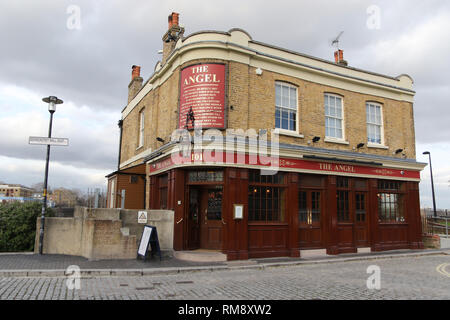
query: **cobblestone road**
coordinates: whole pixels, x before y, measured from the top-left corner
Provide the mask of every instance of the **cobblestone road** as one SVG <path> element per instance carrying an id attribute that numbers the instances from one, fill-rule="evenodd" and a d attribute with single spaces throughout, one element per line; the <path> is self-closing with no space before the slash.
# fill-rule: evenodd
<path id="1" fill-rule="evenodd" d="M 266 268 L 262 270 L 248 269 L 240 269 L 225 271 L 183 273 L 172 275 L 165 275 L 126 277 L 103 277 L 81 278 L 79 290 L 69 290 L 66 285 L 67 278 L 0 278 L 0 299 L 68 299 L 108 299 L 214 299 L 218 300 L 237 299 L 269 299 L 274 300 L 297 299 L 450 299 L 450 256 L 446 255 L 429 256 L 332 263 L 324 264 Z M 366 283 L 369 276 L 366 269 L 371 265 L 378 265 L 381 270 L 381 290 L 368 289 Z"/>

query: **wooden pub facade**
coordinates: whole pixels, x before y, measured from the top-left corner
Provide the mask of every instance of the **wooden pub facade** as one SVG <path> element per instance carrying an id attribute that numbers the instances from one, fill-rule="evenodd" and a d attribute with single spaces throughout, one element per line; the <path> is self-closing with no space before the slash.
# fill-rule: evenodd
<path id="1" fill-rule="evenodd" d="M 109 207 L 120 207 L 120 194 L 138 198 L 132 203 L 143 204 L 141 209 L 166 209 L 174 211 L 174 250 L 210 249 L 224 252 L 229 260 L 284 256 L 299 257 L 301 250 L 325 249 L 328 254 L 357 252 L 359 248 L 369 248 L 373 251 L 423 248 L 419 203 L 420 172 L 426 164 L 416 162 L 413 110 L 413 80 L 408 76 L 391 77 L 349 67 L 343 59 L 342 49 L 336 52 L 334 61 L 327 61 L 256 41 L 246 31 L 232 28 L 229 32 L 209 31 L 198 32 L 185 37 L 183 28 L 179 26 L 177 12 L 169 15 L 169 29 L 163 37 L 163 60 L 156 65 L 153 75 L 144 83 L 140 75 L 140 67 L 133 66 L 127 106 L 122 110 L 119 169 L 108 176 Z M 139 175 L 133 182 L 133 171 Z"/>

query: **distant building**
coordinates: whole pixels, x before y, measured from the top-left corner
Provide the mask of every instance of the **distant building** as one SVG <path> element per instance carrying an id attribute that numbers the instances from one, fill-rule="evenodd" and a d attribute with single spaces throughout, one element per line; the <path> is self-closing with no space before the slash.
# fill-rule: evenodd
<path id="1" fill-rule="evenodd" d="M 59 189 L 55 189 L 51 195 L 49 195 L 49 200 L 53 202 L 54 202 L 54 204 L 58 206 L 73 207 L 76 205 L 77 201 L 77 196 L 76 192 L 73 191 L 68 189 L 62 188 L 57 188 Z"/>
<path id="2" fill-rule="evenodd" d="M 34 201 L 33 195 L 34 191 L 33 189 L 19 184 L 0 184 L 0 201 L 3 202 L 17 201 L 21 202 L 28 201 Z"/>

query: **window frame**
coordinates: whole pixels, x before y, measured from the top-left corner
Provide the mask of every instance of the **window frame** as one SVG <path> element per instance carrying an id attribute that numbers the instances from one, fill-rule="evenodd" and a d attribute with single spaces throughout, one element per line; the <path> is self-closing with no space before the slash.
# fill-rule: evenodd
<path id="1" fill-rule="evenodd" d="M 343 142 L 347 141 L 346 140 L 345 119 L 345 111 L 344 98 L 342 95 L 334 93 L 326 92 L 324 92 L 323 98 L 323 102 L 325 121 L 324 125 L 325 129 L 325 140 Z M 339 98 L 341 101 L 341 117 L 340 119 L 336 117 L 328 116 L 326 113 L 326 109 L 325 98 L 326 96 L 330 97 Z M 341 120 L 341 125 L 342 137 L 339 138 L 337 137 L 327 135 L 327 118 L 337 119 Z"/>
<path id="2" fill-rule="evenodd" d="M 138 141 L 138 145 L 137 149 L 143 147 L 144 143 L 145 124 L 145 108 L 144 108 L 139 111 L 139 124 Z"/>
<path id="3" fill-rule="evenodd" d="M 282 81 L 275 81 L 275 104 L 274 102 L 275 108 L 275 121 L 274 128 L 280 133 L 294 133 L 298 134 L 299 130 L 299 105 L 298 98 L 299 100 L 298 90 L 298 86 L 295 85 L 291 83 Z M 293 112 L 294 109 L 289 107 L 283 106 L 277 106 L 276 91 L 277 85 L 281 85 L 281 89 L 284 86 L 289 88 L 290 89 L 295 89 L 296 96 L 295 99 L 295 128 L 293 129 L 287 129 L 282 128 L 282 122 L 281 111 L 284 110 L 289 112 Z M 276 116 L 277 109 L 283 109 L 281 110 L 280 111 L 280 127 L 277 127 L 277 123 Z M 289 123 L 290 118 L 288 121 L 288 128 L 289 128 Z"/>
<path id="4" fill-rule="evenodd" d="M 406 197 L 405 186 L 404 182 L 398 181 L 382 180 L 378 180 L 377 185 L 377 215 L 379 224 L 402 224 L 400 225 L 408 224 L 407 210 L 405 205 Z M 381 215 L 380 200 L 382 202 L 381 195 L 395 195 L 397 198 L 396 206 L 397 204 L 397 212 L 395 212 L 395 220 L 392 219 L 386 220 L 381 219 Z M 396 184 L 399 186 L 396 188 L 391 188 L 383 187 L 383 183 L 385 186 L 390 183 L 394 185 Z M 389 217 L 392 218 L 392 212 L 393 211 L 389 210 Z M 399 221 L 399 218 L 403 218 L 403 221 Z"/>
<path id="5" fill-rule="evenodd" d="M 288 223 L 287 220 L 287 193 L 288 189 L 287 176 L 284 172 L 279 172 L 276 174 L 282 174 L 282 182 L 263 182 L 262 179 L 259 181 L 251 181 L 252 172 L 249 172 L 248 194 L 248 224 L 259 225 L 263 224 L 266 225 L 284 225 Z M 255 219 L 257 216 L 257 212 L 251 212 L 252 206 L 250 203 L 251 199 L 251 195 L 255 188 L 259 188 L 261 191 L 265 188 L 270 188 L 272 194 L 274 194 L 274 189 L 277 188 L 277 193 L 280 197 L 277 197 L 278 205 L 282 207 L 282 211 L 277 212 L 277 219 L 268 219 L 269 215 L 267 214 L 271 211 L 267 206 L 264 215 L 265 219 Z M 261 178 L 261 175 L 258 176 L 260 170 L 253 170 L 253 174 Z M 271 197 L 272 209 L 274 209 L 273 202 L 275 198 Z M 262 197 L 260 197 L 260 203 L 262 203 Z M 259 217 L 263 217 L 262 216 L 260 211 Z M 267 202 L 269 198 L 266 197 Z M 270 216 L 273 218 L 273 215 Z"/>
<path id="6" fill-rule="evenodd" d="M 384 115 L 383 104 L 380 103 L 375 101 L 366 101 L 366 126 L 367 142 L 369 146 L 375 146 L 384 147 L 385 145 L 384 124 Z M 381 124 L 371 123 L 369 123 L 368 118 L 368 111 L 369 105 L 372 105 L 380 108 L 380 118 Z M 380 126 L 380 143 L 374 142 L 369 141 L 369 124 L 372 125 Z"/>

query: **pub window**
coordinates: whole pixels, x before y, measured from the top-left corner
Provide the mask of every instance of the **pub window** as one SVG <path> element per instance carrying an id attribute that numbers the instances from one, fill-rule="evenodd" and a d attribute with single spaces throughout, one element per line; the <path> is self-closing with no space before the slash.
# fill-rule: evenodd
<path id="1" fill-rule="evenodd" d="M 160 176 L 158 179 L 159 197 L 159 201 L 160 209 L 167 209 L 168 189 L 168 175 L 167 174 Z"/>
<path id="2" fill-rule="evenodd" d="M 289 84 L 281 82 L 275 82 L 275 94 L 276 98 L 275 105 L 275 128 L 293 131 L 297 131 L 296 123 L 297 121 L 297 88 Z"/>
<path id="3" fill-rule="evenodd" d="M 130 182 L 131 184 L 135 184 L 138 183 L 138 176 L 136 175 L 131 175 L 130 178 Z"/>
<path id="4" fill-rule="evenodd" d="M 342 97 L 336 95 L 330 94 L 325 94 L 325 125 L 326 137 L 338 139 L 344 139 L 343 126 L 344 122 L 343 105 L 343 101 Z"/>
<path id="5" fill-rule="evenodd" d="M 368 143 L 378 144 L 383 145 L 383 129 L 382 112 L 381 105 L 372 102 L 368 102 L 366 105 L 366 113 L 367 129 Z"/>
<path id="6" fill-rule="evenodd" d="M 390 181 L 380 180 L 378 183 L 378 214 L 380 222 L 395 223 L 405 223 L 404 208 L 404 197 L 401 191 L 402 187 L 402 183 L 394 181 Z"/>
<path id="7" fill-rule="evenodd" d="M 349 179 L 344 177 L 338 177 L 336 183 L 337 181 L 337 214 L 338 222 L 350 222 L 351 220 L 350 214 L 349 195 L 350 191 L 349 190 Z"/>
<path id="8" fill-rule="evenodd" d="M 223 171 L 205 170 L 202 170 L 198 171 L 189 171 L 188 178 L 189 182 L 193 183 L 198 182 L 222 182 L 223 180 Z"/>
<path id="9" fill-rule="evenodd" d="M 285 218 L 286 202 L 286 192 L 285 177 L 283 173 L 278 173 L 274 175 L 260 175 L 258 170 L 251 170 L 249 177 L 249 187 L 248 191 L 249 197 L 248 201 L 249 215 L 249 221 L 258 222 L 284 222 Z"/>

